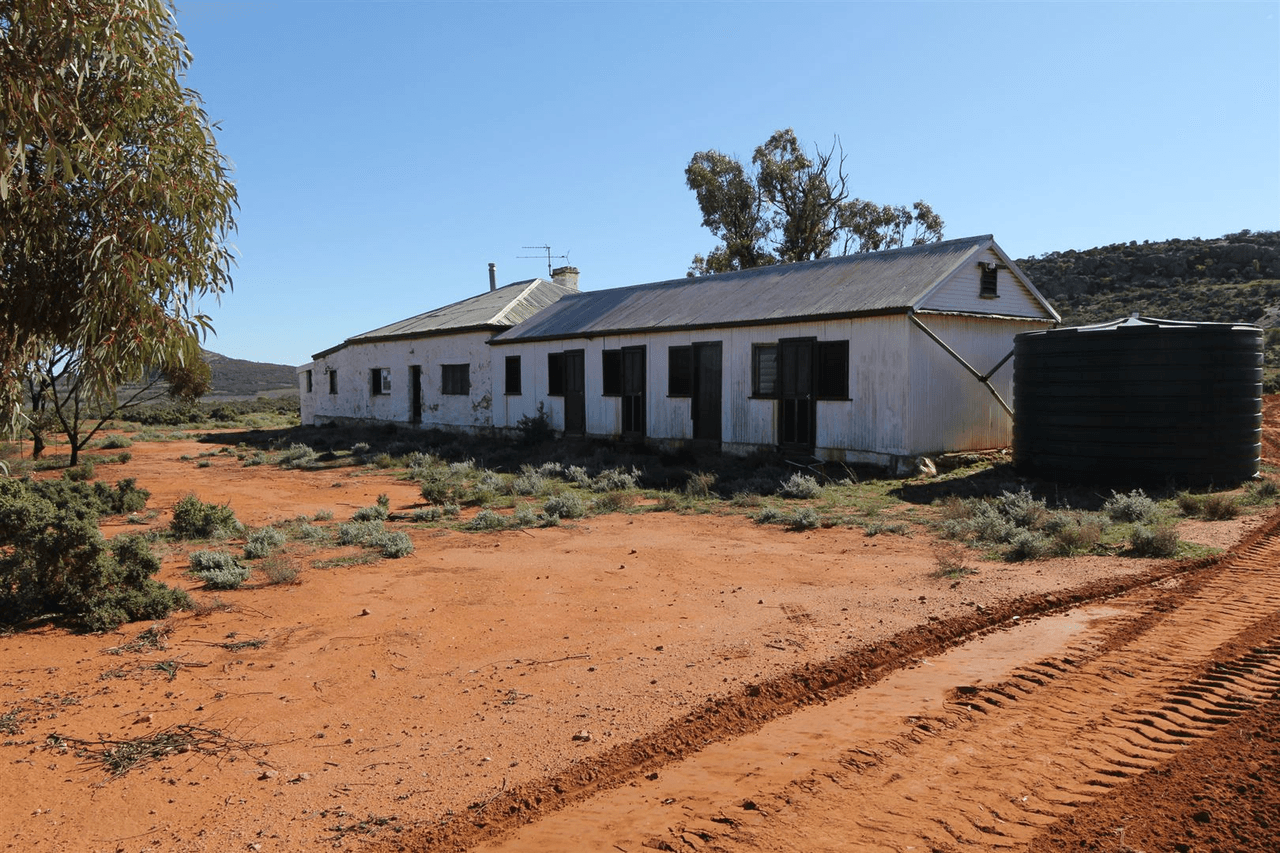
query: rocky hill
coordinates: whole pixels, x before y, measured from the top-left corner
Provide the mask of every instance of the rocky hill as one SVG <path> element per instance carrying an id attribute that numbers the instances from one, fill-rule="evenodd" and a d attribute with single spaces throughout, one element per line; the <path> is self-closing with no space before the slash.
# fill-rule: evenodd
<path id="1" fill-rule="evenodd" d="M 205 398 L 230 399 L 240 397 L 273 396 L 289 393 L 296 393 L 298 387 L 295 366 L 265 363 L 232 358 L 207 350 L 202 350 L 202 355 L 211 368 L 211 390 Z"/>
<path id="2" fill-rule="evenodd" d="M 1251 232 L 1247 230 L 1214 239 L 1174 239 L 1158 242 L 1122 243 L 1084 250 L 1057 251 L 1033 258 L 1019 259 L 1017 264 L 1058 310 L 1067 326 L 1114 320 L 1136 312 L 1146 316 L 1194 321 L 1249 322 L 1271 327 L 1280 320 L 1280 231 Z"/>

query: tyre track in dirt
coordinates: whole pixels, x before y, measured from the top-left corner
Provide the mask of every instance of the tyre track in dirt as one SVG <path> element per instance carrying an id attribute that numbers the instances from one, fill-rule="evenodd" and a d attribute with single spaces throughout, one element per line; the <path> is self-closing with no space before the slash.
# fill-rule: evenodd
<path id="1" fill-rule="evenodd" d="M 786 850 L 804 837 L 806 849 L 995 849 L 1021 845 L 1043 826 L 1130 776 L 1145 771 L 1217 723 L 1273 694 L 1280 679 L 1275 643 L 1214 670 L 1199 672 L 1214 650 L 1265 618 L 1279 599 L 1280 514 L 1226 555 L 1191 565 L 1169 565 L 1152 570 L 1141 582 L 1109 582 L 1054 595 L 1028 597 L 981 616 L 936 622 L 874 647 L 713 702 L 643 741 L 626 745 L 540 782 L 497 792 L 491 798 L 398 840 L 398 849 L 467 849 L 491 839 L 510 849 Z M 1022 618 L 1053 611 L 1080 614 L 1043 641 L 1058 652 L 1007 668 L 998 682 L 943 691 L 916 711 L 894 717 L 892 700 L 878 705 L 872 691 L 903 691 L 901 667 Z M 1017 637 L 1026 627 L 994 634 L 1014 636 L 1014 647 L 1045 647 Z M 1096 612 L 1079 605 L 1127 592 Z M 1105 622 L 1105 630 L 1087 627 L 1088 620 Z M 817 825 L 830 842 L 812 836 Z"/>

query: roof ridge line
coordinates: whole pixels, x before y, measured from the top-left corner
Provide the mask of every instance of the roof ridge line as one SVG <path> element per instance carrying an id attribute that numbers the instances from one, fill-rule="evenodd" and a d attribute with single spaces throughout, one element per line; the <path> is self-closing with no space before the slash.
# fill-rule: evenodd
<path id="1" fill-rule="evenodd" d="M 495 316 L 491 318 L 491 322 L 495 324 L 499 324 L 505 321 L 506 317 L 517 303 L 525 298 L 539 283 L 545 281 L 536 276 L 516 297 L 508 302 Z"/>

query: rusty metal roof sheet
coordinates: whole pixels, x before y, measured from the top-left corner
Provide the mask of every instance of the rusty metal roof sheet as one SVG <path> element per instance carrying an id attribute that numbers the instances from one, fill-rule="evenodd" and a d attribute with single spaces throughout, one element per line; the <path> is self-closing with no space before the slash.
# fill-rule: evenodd
<path id="1" fill-rule="evenodd" d="M 503 329 L 529 319 L 564 296 L 578 291 L 550 281 L 534 278 L 513 283 L 491 291 L 348 338 L 343 343 L 316 354 L 312 358 L 320 358 L 352 344 L 482 329 Z"/>
<path id="2" fill-rule="evenodd" d="M 498 343 L 645 330 L 786 322 L 820 317 L 899 312 L 911 309 L 965 260 L 994 243 L 991 234 L 874 253 L 861 254 L 691 278 L 684 278 L 629 287 L 568 295 L 534 317 L 496 336 L 492 342 Z"/>

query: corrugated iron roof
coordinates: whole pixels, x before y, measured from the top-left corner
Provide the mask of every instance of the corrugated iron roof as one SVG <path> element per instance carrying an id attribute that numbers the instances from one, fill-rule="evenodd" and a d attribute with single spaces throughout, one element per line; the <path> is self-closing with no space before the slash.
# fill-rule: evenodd
<path id="1" fill-rule="evenodd" d="M 494 343 L 646 330 L 780 322 L 826 316 L 903 312 L 915 306 L 930 290 L 968 258 L 994 242 L 991 234 L 905 248 L 660 282 L 615 289 L 570 294 L 527 321 L 493 338 Z"/>
<path id="2" fill-rule="evenodd" d="M 532 317 L 564 296 L 578 291 L 550 281 L 534 278 L 513 283 L 491 291 L 348 338 L 343 343 L 316 354 L 312 358 L 320 358 L 353 343 L 365 343 L 388 339 L 397 339 L 479 329 L 501 329 L 510 327 Z"/>

